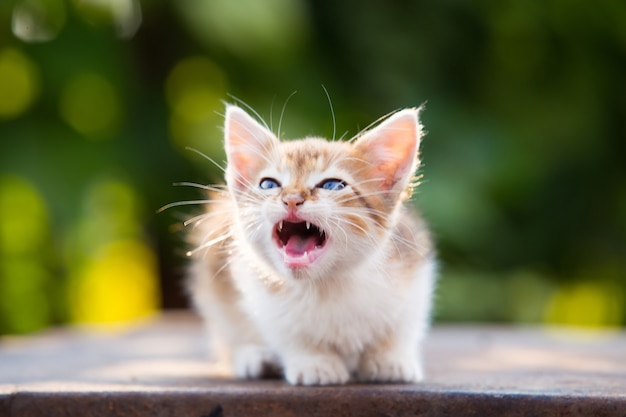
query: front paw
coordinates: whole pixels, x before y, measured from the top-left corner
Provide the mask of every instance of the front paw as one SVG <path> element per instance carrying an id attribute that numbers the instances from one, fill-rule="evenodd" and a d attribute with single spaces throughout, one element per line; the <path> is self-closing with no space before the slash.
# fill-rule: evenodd
<path id="1" fill-rule="evenodd" d="M 266 347 L 253 345 L 249 345 L 235 349 L 234 356 L 234 373 L 238 378 L 249 379 L 254 379 L 278 375 L 280 374 L 280 367 L 278 359 L 274 353 Z"/>
<path id="2" fill-rule="evenodd" d="M 349 379 L 349 373 L 347 367 L 339 357 L 316 355 L 314 356 L 301 356 L 297 358 L 289 360 L 285 368 L 285 376 L 287 381 L 293 385 L 334 385 L 345 384 Z"/>
<path id="3" fill-rule="evenodd" d="M 386 354 L 365 354 L 361 359 L 359 364 L 358 375 L 359 380 L 365 382 L 415 383 L 421 381 L 423 377 L 422 367 L 417 358 L 408 355 L 400 356 Z"/>

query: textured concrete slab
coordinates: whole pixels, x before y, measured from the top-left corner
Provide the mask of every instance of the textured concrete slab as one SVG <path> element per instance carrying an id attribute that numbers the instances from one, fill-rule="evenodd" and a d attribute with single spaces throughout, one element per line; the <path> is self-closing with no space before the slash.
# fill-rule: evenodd
<path id="1" fill-rule="evenodd" d="M 562 329 L 496 327 L 492 326 L 439 326 L 434 329 L 425 349 L 427 379 L 424 383 L 413 385 L 358 385 L 312 388 L 292 387 L 279 380 L 249 381 L 233 380 L 207 360 L 200 323 L 188 314 L 170 314 L 130 328 L 105 331 L 81 328 L 62 328 L 27 337 L 7 337 L 0 339 L 0 416 L 187 416 L 208 417 L 262 415 L 273 416 L 464 416 L 626 416 L 626 332 L 585 332 Z"/>

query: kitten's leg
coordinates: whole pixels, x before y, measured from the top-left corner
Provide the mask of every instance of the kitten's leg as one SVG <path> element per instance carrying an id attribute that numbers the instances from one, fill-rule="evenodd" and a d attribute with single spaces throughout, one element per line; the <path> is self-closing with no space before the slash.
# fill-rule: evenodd
<path id="1" fill-rule="evenodd" d="M 279 361 L 277 355 L 270 349 L 262 345 L 247 344 L 235 348 L 233 354 L 233 365 L 235 376 L 246 379 L 254 379 L 266 377 L 280 376 L 281 372 Z"/>
<path id="2" fill-rule="evenodd" d="M 193 266 L 189 288 L 196 309 L 204 319 L 211 348 L 212 354 L 217 363 L 231 369 L 235 376 L 242 378 L 259 378 L 267 376 L 276 376 L 280 374 L 280 363 L 277 357 L 269 348 L 264 345 L 254 324 L 240 307 L 240 295 L 227 272 L 215 275 L 207 274 L 209 267 L 206 259 L 200 259 Z"/>
<path id="3" fill-rule="evenodd" d="M 283 355 L 286 380 L 293 385 L 332 385 L 345 384 L 349 379 L 349 372 L 342 358 L 337 353 L 329 352 L 303 350 L 289 352 Z"/>
<path id="4" fill-rule="evenodd" d="M 218 362 L 223 363 L 230 367 L 237 378 L 253 379 L 277 376 L 281 374 L 280 362 L 276 354 L 262 342 L 255 327 L 243 312 L 238 309 L 218 303 L 213 303 L 206 313 L 210 320 L 207 324 L 212 345 L 212 350 Z"/>
<path id="5" fill-rule="evenodd" d="M 420 347 L 429 326 L 435 266 L 434 260 L 428 259 L 416 269 L 413 283 L 410 289 L 410 294 L 406 301 L 406 308 L 393 330 L 383 338 L 366 349 L 361 356 L 358 368 L 358 376 L 360 380 L 366 381 L 414 383 L 423 380 L 423 372 Z"/>
<path id="6" fill-rule="evenodd" d="M 411 343 L 399 343 L 396 341 L 385 341 L 379 345 L 369 348 L 362 354 L 358 368 L 358 379 L 365 382 L 390 382 L 413 383 L 423 380 L 423 373 L 422 366 L 417 344 Z"/>

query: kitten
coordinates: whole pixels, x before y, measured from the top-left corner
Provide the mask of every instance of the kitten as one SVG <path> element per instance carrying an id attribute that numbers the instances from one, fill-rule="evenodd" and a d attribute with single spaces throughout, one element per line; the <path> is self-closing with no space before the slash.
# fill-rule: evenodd
<path id="1" fill-rule="evenodd" d="M 191 234 L 199 248 L 193 258 L 189 288 L 194 306 L 206 320 L 214 354 L 231 364 L 235 375 L 241 378 L 260 378 L 270 369 L 279 370 L 289 383 L 300 385 L 345 384 L 352 376 L 361 381 L 398 382 L 412 383 L 422 379 L 420 345 L 428 328 L 435 274 L 435 259 L 433 245 L 425 222 L 406 205 L 418 163 L 418 148 L 422 133 L 418 109 L 408 109 L 397 112 L 375 127 L 349 142 L 331 142 L 317 137 L 283 142 L 239 107 L 228 105 L 225 116 L 226 190 L 215 195 L 209 212 L 198 223 Z"/>

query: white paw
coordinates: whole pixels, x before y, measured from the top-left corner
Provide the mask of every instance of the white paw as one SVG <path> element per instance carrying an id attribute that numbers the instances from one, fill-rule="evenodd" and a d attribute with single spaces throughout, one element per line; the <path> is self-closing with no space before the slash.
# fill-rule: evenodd
<path id="1" fill-rule="evenodd" d="M 274 353 L 266 347 L 253 345 L 249 345 L 235 349 L 233 364 L 236 377 L 248 379 L 256 379 L 264 376 L 269 373 L 277 373 L 280 368 L 278 359 Z"/>
<path id="2" fill-rule="evenodd" d="M 386 382 L 409 383 L 415 383 L 423 380 L 423 374 L 421 366 L 417 358 L 410 356 L 393 356 L 389 354 L 365 354 L 361 359 L 359 366 L 358 373 L 359 380 L 366 382 Z"/>
<path id="3" fill-rule="evenodd" d="M 290 360 L 285 367 L 285 376 L 287 381 L 293 385 L 334 385 L 345 384 L 349 379 L 349 373 L 347 367 L 339 357 L 333 356 L 313 355 L 315 356 L 301 356 L 294 360 Z"/>

